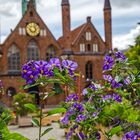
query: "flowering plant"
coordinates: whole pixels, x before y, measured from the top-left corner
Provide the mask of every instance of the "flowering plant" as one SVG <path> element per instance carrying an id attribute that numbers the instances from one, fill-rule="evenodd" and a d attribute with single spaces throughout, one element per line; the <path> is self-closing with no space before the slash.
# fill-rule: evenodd
<path id="1" fill-rule="evenodd" d="M 26 81 L 26 86 L 24 87 L 25 89 L 32 88 L 36 86 L 39 88 L 40 92 L 40 97 L 41 103 L 39 108 L 32 104 L 25 104 L 25 107 L 30 109 L 34 112 L 35 112 L 37 117 L 32 119 L 32 123 L 39 128 L 39 135 L 38 140 L 40 140 L 42 136 L 43 136 L 51 130 L 53 128 L 47 128 L 43 133 L 41 129 L 42 125 L 42 119 L 47 116 L 59 113 L 64 113 L 66 110 L 63 108 L 58 108 L 47 112 L 47 115 L 44 115 L 43 112 L 44 101 L 49 95 L 52 91 L 56 91 L 57 93 L 56 89 L 61 88 L 62 85 L 69 87 L 69 89 L 74 90 L 75 76 L 76 75 L 75 71 L 78 66 L 77 63 L 70 60 L 63 60 L 62 62 L 57 58 L 51 58 L 49 62 L 43 61 L 31 61 L 24 65 L 23 64 L 22 71 L 22 79 L 23 77 Z M 54 90 L 55 87 L 53 86 L 57 86 L 58 87 Z M 61 91 L 63 90 L 58 90 Z"/>
<path id="2" fill-rule="evenodd" d="M 132 65 L 122 53 L 117 51 L 113 51 L 106 55 L 103 68 L 103 80 L 97 83 L 92 82 L 88 87 L 84 89 L 82 93 L 83 98 L 81 102 L 76 94 L 70 94 L 67 98 L 63 106 L 67 109 L 67 111 L 61 122 L 69 127 L 69 131 L 67 134 L 67 140 L 71 139 L 71 138 L 83 140 L 97 140 L 102 138 L 105 139 L 110 139 L 116 134 L 122 136 L 124 140 L 140 140 L 140 109 L 139 111 L 140 106 L 139 81 L 140 81 L 139 72 Z"/>

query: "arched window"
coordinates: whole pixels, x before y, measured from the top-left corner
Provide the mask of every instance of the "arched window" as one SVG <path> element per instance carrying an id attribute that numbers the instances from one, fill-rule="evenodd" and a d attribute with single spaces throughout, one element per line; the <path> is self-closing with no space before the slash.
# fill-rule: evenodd
<path id="1" fill-rule="evenodd" d="M 86 79 L 88 80 L 93 79 L 93 66 L 91 61 L 90 61 L 88 62 L 87 62 L 85 67 L 86 75 Z"/>
<path id="2" fill-rule="evenodd" d="M 10 73 L 14 73 L 20 70 L 20 51 L 14 43 L 8 50 L 8 55 L 7 53 L 8 61 L 8 72 Z"/>
<path id="3" fill-rule="evenodd" d="M 39 50 L 37 45 L 35 41 L 33 40 L 31 40 L 28 45 L 27 50 L 27 59 L 28 61 L 33 60 L 39 60 Z"/>
<path id="4" fill-rule="evenodd" d="M 13 87 L 9 87 L 7 90 L 7 95 L 11 97 L 15 95 L 16 93 L 16 89 Z"/>
<path id="5" fill-rule="evenodd" d="M 52 45 L 50 45 L 47 49 L 46 55 L 46 59 L 47 61 L 51 58 L 55 57 L 55 55 L 56 51 L 54 46 Z"/>

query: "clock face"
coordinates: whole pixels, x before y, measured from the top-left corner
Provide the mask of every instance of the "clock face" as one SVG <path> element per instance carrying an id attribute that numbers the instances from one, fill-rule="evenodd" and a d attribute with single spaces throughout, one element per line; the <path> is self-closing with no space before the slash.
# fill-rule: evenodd
<path id="1" fill-rule="evenodd" d="M 40 29 L 38 25 L 36 23 L 32 22 L 33 23 L 29 23 L 26 27 L 26 33 L 27 31 L 28 35 L 33 36 L 33 37 L 38 35 L 40 33 Z"/>

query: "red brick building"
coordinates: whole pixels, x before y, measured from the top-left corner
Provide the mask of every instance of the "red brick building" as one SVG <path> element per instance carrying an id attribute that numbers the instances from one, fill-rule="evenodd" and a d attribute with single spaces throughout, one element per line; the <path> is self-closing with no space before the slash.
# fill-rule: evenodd
<path id="1" fill-rule="evenodd" d="M 79 78 L 78 87 L 79 87 L 78 91 L 80 91 L 82 87 L 84 87 L 87 81 L 98 79 L 101 79 L 102 75 L 102 71 L 103 59 L 105 54 L 108 50 L 112 48 L 112 34 L 111 11 L 110 0 L 105 0 L 104 9 L 104 20 L 105 38 L 105 42 L 101 37 L 94 26 L 91 21 L 91 17 L 87 17 L 87 21 L 75 29 L 71 31 L 71 26 L 70 5 L 69 0 L 62 0 L 62 23 L 63 35 L 57 41 L 51 31 L 50 31 L 37 12 L 36 7 L 35 0 L 31 0 L 28 2 L 27 0 L 22 1 L 23 6 L 22 13 L 23 11 L 23 16 L 15 28 L 7 38 L 4 43 L 0 45 L 2 56 L 0 59 L 0 79 L 3 81 L 6 92 L 6 101 L 8 98 L 10 102 L 13 95 L 20 91 L 20 87 L 24 84 L 21 80 L 20 69 L 23 64 L 30 60 L 37 60 L 41 59 L 43 60 L 47 60 L 51 57 L 58 57 L 62 56 L 65 57 L 69 57 L 74 60 L 78 62 L 79 68 L 78 68 L 82 76 Z M 58 98 L 54 98 L 53 104 L 57 103 Z M 25 6 L 25 1 L 27 2 Z"/>

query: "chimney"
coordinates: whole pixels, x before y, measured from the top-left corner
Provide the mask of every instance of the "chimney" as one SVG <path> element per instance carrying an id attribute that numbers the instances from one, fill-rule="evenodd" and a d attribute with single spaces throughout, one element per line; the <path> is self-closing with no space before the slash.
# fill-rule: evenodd
<path id="1" fill-rule="evenodd" d="M 91 16 L 88 16 L 87 19 L 87 23 L 91 22 Z"/>

